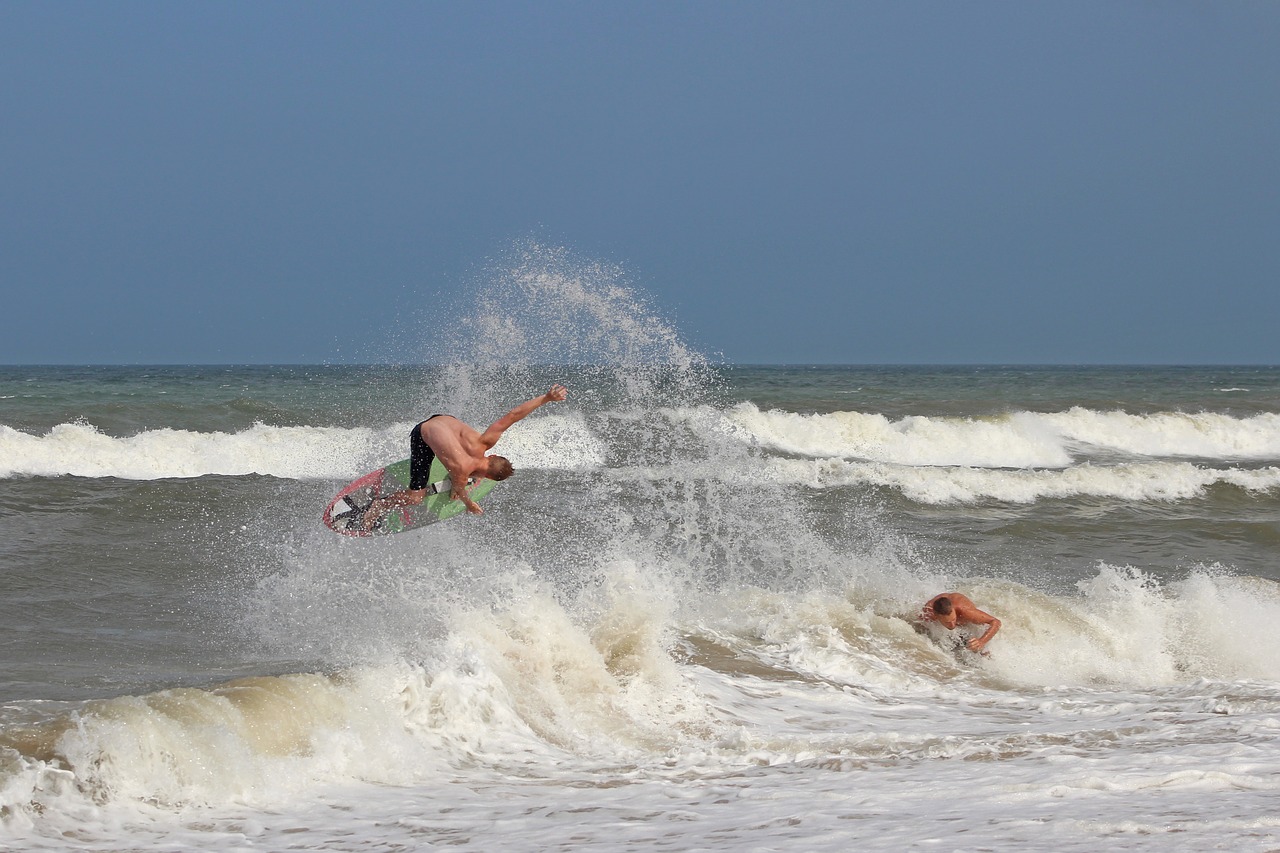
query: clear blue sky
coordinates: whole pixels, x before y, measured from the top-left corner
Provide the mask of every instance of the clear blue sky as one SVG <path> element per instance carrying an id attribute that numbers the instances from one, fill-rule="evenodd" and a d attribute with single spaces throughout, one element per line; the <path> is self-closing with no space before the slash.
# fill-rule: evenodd
<path id="1" fill-rule="evenodd" d="M 463 285 L 510 242 L 531 237 L 619 266 L 695 347 L 737 363 L 1280 363 L 1280 3 L 1272 2 L 608 2 L 0 2 L 0 363 L 340 362 L 394 318 Z"/>

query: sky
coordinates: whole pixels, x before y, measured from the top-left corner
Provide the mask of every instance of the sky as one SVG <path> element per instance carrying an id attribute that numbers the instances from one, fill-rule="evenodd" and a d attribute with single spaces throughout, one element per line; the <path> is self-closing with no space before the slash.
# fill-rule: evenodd
<path id="1" fill-rule="evenodd" d="M 399 317 L 421 315 L 480 282 L 493 258 L 530 239 L 617 267 L 694 348 L 726 363 L 1280 364 L 1280 2 L 1131 1 L 637 2 L 41 2 L 5 0 L 0 11 L 0 364 L 339 363 L 364 357 Z M 426 329 L 420 345 L 390 347 L 389 361 L 433 360 Z"/>

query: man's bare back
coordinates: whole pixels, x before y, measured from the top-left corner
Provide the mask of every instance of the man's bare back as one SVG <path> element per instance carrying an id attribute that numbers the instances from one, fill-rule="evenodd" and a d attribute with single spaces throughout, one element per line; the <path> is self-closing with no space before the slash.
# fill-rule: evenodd
<path id="1" fill-rule="evenodd" d="M 468 424 L 451 415 L 437 415 L 420 424 L 420 433 L 423 440 L 433 451 L 436 458 L 449 470 L 452 481 L 464 483 L 478 473 L 482 476 L 487 476 L 489 463 L 486 453 L 493 445 L 484 441 L 482 435 Z"/>
<path id="2" fill-rule="evenodd" d="M 983 649 L 1002 626 L 999 619 L 981 610 L 965 595 L 954 592 L 937 595 L 923 606 L 920 616 L 922 621 L 935 622 L 949 630 L 953 630 L 959 625 L 977 624 L 986 625 L 987 629 L 982 636 L 969 639 L 965 645 L 972 651 L 983 653 Z"/>

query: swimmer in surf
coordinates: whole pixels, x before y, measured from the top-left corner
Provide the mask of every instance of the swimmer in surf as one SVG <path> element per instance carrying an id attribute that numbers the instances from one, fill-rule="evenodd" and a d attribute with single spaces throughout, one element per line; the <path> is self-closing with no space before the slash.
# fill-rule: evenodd
<path id="1" fill-rule="evenodd" d="M 411 475 L 408 489 L 374 500 L 364 512 L 361 525 L 364 530 L 371 530 L 382 516 L 396 508 L 419 505 L 425 499 L 429 485 L 428 474 L 432 461 L 438 458 L 449 474 L 452 498 L 463 501 L 469 513 L 482 514 L 482 509 L 468 495 L 468 481 L 473 478 L 501 481 L 511 476 L 513 469 L 509 460 L 499 455 L 486 455 L 508 428 L 548 402 L 565 400 L 568 392 L 563 385 L 555 384 L 547 393 L 531 399 L 510 410 L 481 433 L 455 417 L 445 414 L 433 415 L 415 426 L 410 435 Z"/>
<path id="2" fill-rule="evenodd" d="M 986 630 L 981 636 L 969 639 L 965 644 L 970 651 L 986 655 L 984 648 L 1000 629 L 1001 623 L 999 619 L 977 608 L 969 598 L 960 593 L 948 592 L 936 596 L 924 605 L 920 614 L 921 622 L 935 622 L 948 630 L 954 630 L 960 625 L 974 624 L 987 626 Z"/>

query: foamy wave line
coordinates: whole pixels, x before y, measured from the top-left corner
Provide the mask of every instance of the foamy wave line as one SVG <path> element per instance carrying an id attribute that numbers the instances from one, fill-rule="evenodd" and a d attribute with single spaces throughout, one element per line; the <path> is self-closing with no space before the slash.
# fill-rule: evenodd
<path id="1" fill-rule="evenodd" d="M 575 755 L 652 755 L 664 762 L 685 731 L 714 723 L 713 711 L 679 674 L 666 649 L 666 607 L 630 585 L 624 572 L 612 604 L 592 626 L 579 623 L 547 593 L 522 596 L 512 608 L 497 613 L 487 608 L 455 614 L 456 627 L 431 666 L 401 660 L 354 667 L 329 675 L 309 673 L 244 678 L 211 688 L 179 688 L 93 701 L 75 711 L 34 725 L 0 727 L 0 839 L 6 828 L 30 829 L 39 821 L 68 822 L 81 820 L 89 803 L 147 803 L 163 808 L 240 803 L 270 807 L 316 787 L 347 779 L 406 786 L 440 774 L 453 781 L 458 765 L 540 761 L 552 769 Z"/>
<path id="2" fill-rule="evenodd" d="M 672 654 L 673 592 L 630 566 L 616 565 L 596 615 L 583 622 L 547 593 L 524 588 L 507 609 L 480 608 L 457 614 L 453 631 L 428 664 L 392 661 L 340 671 L 243 678 L 211 688 L 183 688 L 97 700 L 45 722 L 0 728 L 0 837 L 37 830 L 51 838 L 93 842 L 92 832 L 134 816 L 130 804 L 179 812 L 189 806 L 246 806 L 273 809 L 331 785 L 356 780 L 383 785 L 456 784 L 460 767 L 478 766 L 505 775 L 567 779 L 597 778 L 599 767 L 639 767 L 663 780 L 682 772 L 695 781 L 725 770 L 820 757 L 878 761 L 907 754 L 926 761 L 944 747 L 917 706 L 921 696 L 949 711 L 982 687 L 949 674 L 938 679 L 940 653 L 899 614 L 916 609 L 929 588 L 923 581 L 868 598 L 862 585 L 843 593 L 774 593 L 751 588 L 682 605 L 695 620 L 687 634 L 708 639 L 691 664 Z M 1202 570 L 1166 586 L 1135 570 L 1104 565 L 1071 596 L 1051 596 L 1009 581 L 968 580 L 964 587 L 1005 622 L 988 669 L 1018 685 L 1055 687 L 1054 692 L 987 690 L 997 714 L 1029 712 L 1050 722 L 1089 717 L 1092 739 L 1147 713 L 1152 691 L 1205 678 L 1237 680 L 1229 696 L 1218 690 L 1162 691 L 1154 701 L 1195 721 L 1208 712 L 1243 714 L 1256 703 L 1259 726 L 1272 717 L 1273 691 L 1260 686 L 1255 701 L 1242 680 L 1278 678 L 1280 592 L 1274 582 Z M 784 717 L 819 720 L 832 713 L 830 683 L 890 700 L 841 702 L 848 732 L 780 725 Z M 742 664 L 752 659 L 802 676 L 781 693 Z M 1099 683 L 1129 689 L 1128 711 L 1095 692 Z M 995 756 L 1008 740 L 998 733 L 973 745 Z M 1196 615 L 1196 642 L 1187 642 L 1187 613 Z M 1063 684 L 1089 686 L 1089 693 L 1063 694 Z M 1275 788 L 1274 777 L 1258 772 L 1259 788 Z"/>
<path id="3" fill-rule="evenodd" d="M 1118 452 L 1136 456 L 1255 460 L 1280 458 L 1280 415 L 1267 413 L 1243 419 L 1215 413 L 1162 413 L 1135 415 L 1117 411 L 1098 411 L 1076 407 L 1060 413 L 1021 412 L 985 418 L 958 418 L 913 416 L 894 421 L 880 414 L 841 411 L 825 414 L 802 414 L 777 410 L 763 411 L 750 402 L 737 405 L 729 414 L 730 421 L 762 447 L 813 457 L 842 457 L 915 466 L 957 465 L 992 468 L 1066 468 L 1076 452 Z"/>
<path id="4" fill-rule="evenodd" d="M 1134 501 L 1180 501 L 1198 497 L 1215 485 L 1225 485 L 1256 493 L 1280 490 L 1280 466 L 1255 469 L 1201 467 L 1188 462 L 1149 461 L 1104 465 L 1088 463 L 1062 469 L 995 469 L 955 466 L 918 467 L 885 463 L 824 459 L 815 460 L 774 458 L 749 468 L 728 469 L 711 462 L 676 469 L 665 467 L 613 471 L 608 475 L 621 482 L 638 481 L 678 482 L 683 479 L 718 480 L 760 489 L 776 490 L 790 486 L 802 486 L 820 490 L 870 486 L 896 490 L 911 501 L 933 505 L 961 504 L 991 501 L 1028 505 L 1041 500 L 1096 497 Z"/>
<path id="5" fill-rule="evenodd" d="M 1096 576 L 1077 583 L 1078 595 L 1051 595 L 1008 580 L 964 578 L 963 589 L 1005 622 L 984 668 L 1018 684 L 1048 686 L 1109 684 L 1142 690 L 1188 683 L 1200 679 L 1280 679 L 1280 661 L 1271 651 L 1280 640 L 1280 585 L 1262 578 L 1231 575 L 1217 566 L 1201 567 L 1180 580 L 1164 581 L 1131 568 L 1098 564 Z M 814 675 L 826 681 L 883 689 L 900 698 L 938 689 L 938 683 L 912 677 L 928 670 L 927 658 L 941 654 L 930 639 L 918 635 L 907 622 L 936 587 L 923 580 L 883 580 L 885 586 L 873 591 L 863 579 L 847 598 L 811 597 L 800 606 L 793 595 L 750 590 L 723 608 L 722 635 L 738 655 L 759 658 L 779 668 Z M 1064 717 L 1097 713 L 1103 705 L 1037 701 L 1030 692 L 1012 700 Z M 1187 613 L 1196 613 L 1196 641 L 1187 642 Z M 1228 700 L 1212 700 L 1214 709 L 1225 713 Z M 1248 702 L 1247 693 L 1239 692 L 1241 706 Z"/>
<path id="6" fill-rule="evenodd" d="M 1118 411 L 1103 412 L 1076 407 L 1065 413 L 1034 416 L 1042 419 L 1055 428 L 1067 439 L 1096 447 L 1117 450 L 1137 455 L 1235 459 L 1257 459 L 1280 458 L 1280 415 L 1268 413 L 1242 418 L 1216 413 L 1160 413 L 1136 415 Z"/>
<path id="7" fill-rule="evenodd" d="M 259 424 L 238 433 L 208 433 L 170 429 L 148 430 L 129 437 L 112 437 L 85 423 L 59 424 L 40 437 L 0 425 L 0 477 L 66 475 L 144 480 L 222 475 L 266 475 L 289 479 L 348 479 L 407 456 L 410 422 L 383 429 L 300 426 L 282 427 Z M 580 420 L 568 417 L 547 417 L 516 426 L 504 437 L 502 449 L 518 467 L 568 467 L 599 464 L 604 451 L 586 432 Z"/>
<path id="8" fill-rule="evenodd" d="M 852 463 L 836 460 L 774 460 L 771 466 L 780 481 L 827 487 L 869 485 L 895 489 L 914 502 L 935 505 L 992 501 L 1025 505 L 1042 500 L 1088 497 L 1114 498 L 1129 501 L 1180 501 L 1202 496 L 1210 486 L 1227 485 L 1253 492 L 1280 490 L 1280 466 L 1259 469 L 1207 468 L 1184 462 L 1141 462 L 1110 465 L 1085 464 L 1059 470 L 1001 470 L 965 467 L 915 467 L 881 463 Z"/>

